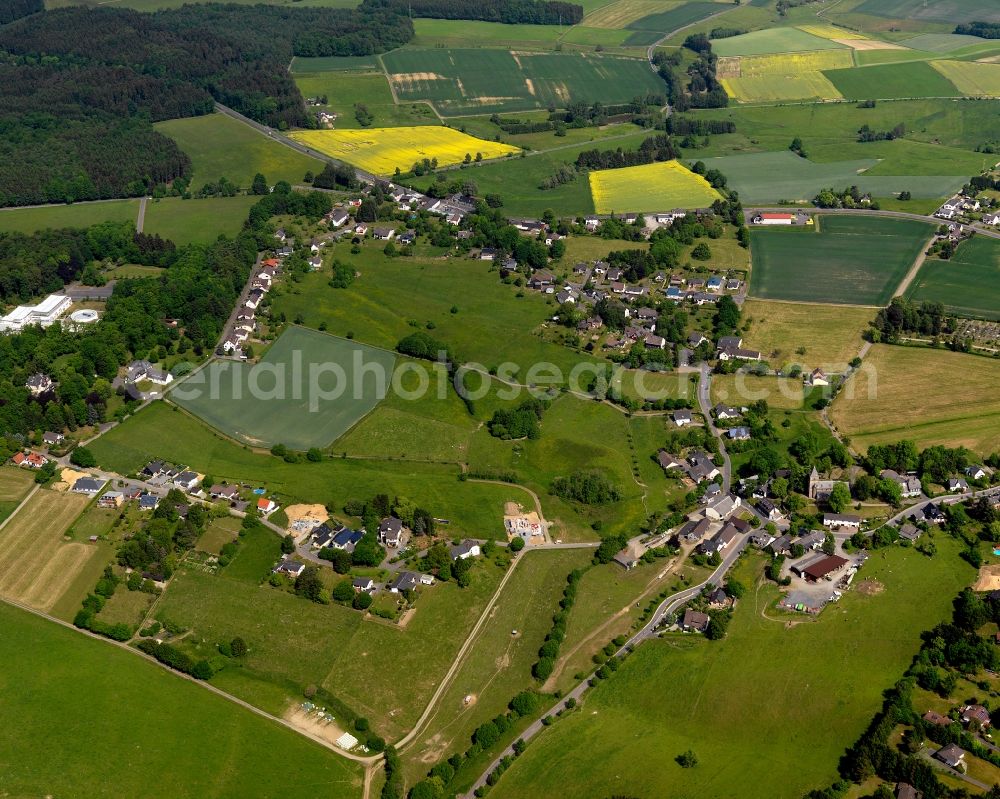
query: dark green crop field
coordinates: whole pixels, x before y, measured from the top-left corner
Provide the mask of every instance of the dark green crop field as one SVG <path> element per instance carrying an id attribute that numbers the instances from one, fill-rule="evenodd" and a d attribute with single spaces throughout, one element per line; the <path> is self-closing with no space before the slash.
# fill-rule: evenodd
<path id="1" fill-rule="evenodd" d="M 947 309 L 959 314 L 1000 320 L 1000 240 L 979 236 L 961 244 L 954 256 L 948 261 L 933 259 L 925 262 L 913 283 L 907 295 L 919 301 L 937 301 L 943 303 Z"/>
<path id="2" fill-rule="evenodd" d="M 933 226 L 923 222 L 872 217 L 823 215 L 818 217 L 817 228 L 754 229 L 751 236 L 752 272 L 750 291 L 753 296 L 772 299 L 875 306 L 886 304 L 933 232 Z"/>

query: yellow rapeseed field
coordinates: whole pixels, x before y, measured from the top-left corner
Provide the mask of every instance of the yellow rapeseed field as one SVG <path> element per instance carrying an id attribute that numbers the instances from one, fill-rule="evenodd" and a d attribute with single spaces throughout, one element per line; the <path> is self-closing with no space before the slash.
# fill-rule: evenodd
<path id="1" fill-rule="evenodd" d="M 708 207 L 721 196 L 703 177 L 692 172 L 677 161 L 673 161 L 591 172 L 589 178 L 596 213 L 669 211 L 677 208 L 691 209 Z"/>
<path id="2" fill-rule="evenodd" d="M 823 38 L 831 40 L 865 40 L 870 38 L 861 33 L 832 25 L 816 24 L 812 25 L 804 25 L 798 26 L 799 30 Z"/>
<path id="3" fill-rule="evenodd" d="M 398 168 L 403 172 L 409 171 L 414 164 L 425 159 L 436 159 L 440 167 L 462 163 L 467 154 L 474 160 L 478 152 L 486 160 L 520 152 L 519 148 L 510 145 L 479 139 L 448 127 L 415 126 L 413 127 L 375 128 L 355 130 L 313 130 L 290 133 L 290 137 L 318 151 L 375 174 L 390 175 Z"/>
<path id="4" fill-rule="evenodd" d="M 839 50 L 824 50 L 770 55 L 748 56 L 739 58 L 740 78 L 781 75 L 799 75 L 805 73 L 833 69 L 854 67 L 853 56 L 850 50 L 843 49 Z"/>

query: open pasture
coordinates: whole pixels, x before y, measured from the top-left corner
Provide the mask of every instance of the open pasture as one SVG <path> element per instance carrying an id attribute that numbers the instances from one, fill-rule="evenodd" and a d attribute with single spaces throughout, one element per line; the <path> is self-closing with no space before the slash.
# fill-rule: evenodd
<path id="1" fill-rule="evenodd" d="M 194 190 L 199 190 L 205 183 L 218 181 L 222 176 L 244 189 L 249 187 L 255 174 L 263 173 L 271 185 L 281 180 L 300 184 L 306 171 L 321 172 L 323 163 L 297 152 L 226 115 L 216 113 L 210 115 L 161 122 L 154 125 L 158 131 L 175 140 L 181 148 L 192 160 L 191 184 Z"/>
<path id="2" fill-rule="evenodd" d="M 299 450 L 327 446 L 373 409 L 384 398 L 396 357 L 390 352 L 298 327 L 292 327 L 285 331 L 260 362 L 254 365 L 227 361 L 216 361 L 172 389 L 168 398 L 222 432 L 250 445 L 266 447 L 280 443 Z M 368 370 L 378 370 L 386 379 L 381 387 L 377 375 Z M 339 389 L 341 393 L 335 399 L 330 396 Z"/>
<path id="3" fill-rule="evenodd" d="M 964 94 L 968 96 L 989 97 L 1000 97 L 1000 63 L 985 63 L 951 60 L 932 61 L 930 65 L 952 83 Z"/>
<path id="4" fill-rule="evenodd" d="M 600 170 L 589 173 L 589 179 L 597 213 L 654 211 L 678 208 L 701 208 L 710 206 L 720 196 L 703 177 L 692 172 L 675 160 L 620 169 Z"/>
<path id="5" fill-rule="evenodd" d="M 713 642 L 698 636 L 671 635 L 645 643 L 626 659 L 620 670 L 585 696 L 582 707 L 541 733 L 490 792 L 499 799 L 529 796 L 608 796 L 628 787 L 629 795 L 699 799 L 766 799 L 801 795 L 836 780 L 838 759 L 863 731 L 882 702 L 882 692 L 898 679 L 921 645 L 920 632 L 950 616 L 952 596 L 972 578 L 973 570 L 957 558 L 958 544 L 943 535 L 935 539 L 941 556 L 932 560 L 907 549 L 889 548 L 884 558 L 872 558 L 860 573 L 882 583 L 886 590 L 872 597 L 852 590 L 816 619 L 790 626 L 767 609 L 779 595 L 768 583 L 749 591 L 737 608 L 725 640 Z M 734 575 L 746 585 L 755 586 L 763 560 L 754 554 L 739 564 Z M 758 676 L 781 662 L 783 678 L 795 691 L 779 692 Z M 695 751 L 700 764 L 694 769 L 681 768 L 673 759 L 688 749 Z M 810 740 L 807 756 L 787 758 L 789 740 Z M 728 712 L 712 713 L 719 696 L 728 698 Z M 825 719 L 821 730 L 816 727 L 817 713 Z"/>
<path id="6" fill-rule="evenodd" d="M 751 248 L 753 267 L 750 289 L 752 296 L 768 299 L 874 306 L 885 305 L 933 233 L 933 226 L 923 222 L 872 217 L 820 215 L 815 227 L 787 229 L 754 229 L 751 233 Z"/>
<path id="7" fill-rule="evenodd" d="M 295 132 L 291 137 L 321 152 L 377 174 L 390 175 L 396 170 L 409 171 L 413 164 L 426 159 L 436 160 L 440 166 L 460 164 L 466 157 L 473 158 L 479 152 L 484 159 L 498 158 L 519 152 L 519 148 L 497 142 L 486 141 L 444 126 L 420 126 L 422 127 L 371 128 L 360 130 L 324 130 Z"/>
<path id="8" fill-rule="evenodd" d="M 781 27 L 754 31 L 740 35 L 712 41 L 712 50 L 721 58 L 726 57 L 792 53 L 806 51 L 836 50 L 841 49 L 848 52 L 845 46 L 826 37 L 816 35 L 808 28 Z"/>
<path id="9" fill-rule="evenodd" d="M 592 53 L 567 53 L 512 51 L 497 49 L 435 49 L 398 49 L 381 57 L 399 102 L 421 100 L 430 101 L 445 115 L 526 110 L 551 106 L 564 107 L 573 102 L 601 102 L 607 104 L 629 101 L 637 95 L 647 93 L 664 94 L 664 86 L 645 60 L 623 58 Z"/>
<path id="10" fill-rule="evenodd" d="M 0 623 L 5 633 L 0 644 L 0 673 L 18 690 L 5 692 L 5 710 L 17 719 L 17 734 L 4 735 L 0 747 L 4 768 L 0 778 L 0 791 L 11 796 L 84 796 L 101 799 L 131 796 L 166 799 L 192 795 L 209 799 L 237 799 L 251 795 L 262 796 L 262 786 L 272 784 L 276 773 L 288 770 L 298 778 L 281 787 L 281 796 L 302 799 L 321 793 L 329 799 L 351 799 L 361 795 L 361 768 L 305 739 L 139 657 L 5 605 L 0 605 Z M 66 734 L 93 728 L 96 720 L 102 720 L 100 735 Z M 51 756 L 53 738 L 59 738 L 59 757 Z"/>
<path id="11" fill-rule="evenodd" d="M 49 228 L 83 228 L 106 221 L 135 223 L 138 215 L 139 199 L 116 200 L 89 202 L 22 208 L 8 208 L 0 209 L 0 233 L 16 232 L 29 234 Z"/>
<path id="12" fill-rule="evenodd" d="M 894 64 L 883 64 L 861 68 L 825 70 L 824 75 L 846 99 L 855 100 L 936 97 L 954 97 L 962 94 L 949 80 L 923 60 Z"/>
<path id="13" fill-rule="evenodd" d="M 865 367 L 851 379 L 831 405 L 830 417 L 840 432 L 850 436 L 855 446 L 863 452 L 870 444 L 914 440 L 920 449 L 932 445 L 965 446 L 982 456 L 1000 450 L 1000 398 L 996 390 L 1000 377 L 1000 363 L 983 357 L 944 350 L 876 345 L 866 358 Z"/>
<path id="14" fill-rule="evenodd" d="M 874 314 L 873 310 L 829 305 L 812 305 L 752 299 L 744 303 L 744 318 L 750 320 L 750 329 L 744 333 L 745 346 L 759 350 L 776 368 L 788 364 L 800 364 L 806 372 L 819 366 L 828 371 L 844 368 L 849 361 L 857 356 L 863 343 L 862 336 Z"/>
<path id="15" fill-rule="evenodd" d="M 1000 240 L 977 235 L 974 239 L 963 242 L 950 260 L 928 259 L 920 269 L 908 292 L 909 297 L 918 301 L 934 301 L 943 303 L 948 310 L 956 314 L 991 319 L 1000 319 Z"/>
<path id="16" fill-rule="evenodd" d="M 869 174 L 881 165 L 873 159 L 820 163 L 799 157 L 786 149 L 777 151 L 703 159 L 708 167 L 720 169 L 728 177 L 728 185 L 738 191 L 743 201 L 760 203 L 781 201 L 808 202 L 820 191 L 826 188 L 842 189 L 854 185 L 876 197 L 889 197 L 901 191 L 910 191 L 913 199 L 942 197 L 960 189 L 967 179 L 959 175 L 915 175 Z"/>
<path id="17" fill-rule="evenodd" d="M 87 505 L 88 499 L 82 495 L 40 490 L 0 528 L 0 594 L 41 610 L 51 610 L 91 559 L 103 556 L 97 547 L 85 543 L 64 541 L 64 534 Z"/>

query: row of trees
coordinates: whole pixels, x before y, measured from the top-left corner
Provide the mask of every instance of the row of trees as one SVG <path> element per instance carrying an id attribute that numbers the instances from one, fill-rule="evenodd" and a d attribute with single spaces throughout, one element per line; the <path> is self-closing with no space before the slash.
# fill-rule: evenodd
<path id="1" fill-rule="evenodd" d="M 411 14 L 416 17 L 447 19 L 475 20 L 511 24 L 575 25 L 583 19 L 583 7 L 577 4 L 555 0 L 490 0 L 486 2 L 470 3 L 465 0 L 363 0 L 362 10 L 388 9 L 400 14 Z"/>

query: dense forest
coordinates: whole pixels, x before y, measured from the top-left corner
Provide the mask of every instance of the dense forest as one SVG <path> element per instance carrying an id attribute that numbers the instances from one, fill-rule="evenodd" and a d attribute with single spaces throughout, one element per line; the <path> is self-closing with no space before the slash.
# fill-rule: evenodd
<path id="1" fill-rule="evenodd" d="M 976 21 L 966 24 L 959 24 L 955 30 L 955 34 L 976 36 L 988 39 L 1000 39 L 1000 22 L 990 22 Z"/>
<path id="2" fill-rule="evenodd" d="M 583 18 L 584 12 L 581 5 L 555 0 L 489 0 L 485 2 L 471 3 L 466 0 L 364 0 L 361 10 L 391 9 L 403 14 L 411 14 L 416 17 L 473 20 L 513 24 L 570 25 L 578 24 Z"/>
<path id="3" fill-rule="evenodd" d="M 5 0 L 0 6 L 0 25 L 6 24 L 23 17 L 40 12 L 44 10 L 44 4 L 43 0 Z"/>
<path id="4" fill-rule="evenodd" d="M 624 150 L 620 147 L 614 150 L 602 150 L 594 149 L 580 153 L 575 163 L 578 168 L 597 170 L 619 168 L 670 160 L 677 158 L 678 154 L 670 137 L 665 134 L 657 134 L 644 140 L 636 150 Z"/>
<path id="5" fill-rule="evenodd" d="M 711 43 L 706 34 L 693 34 L 685 40 L 684 47 L 698 54 L 698 58 L 688 66 L 685 72 L 679 71 L 684 59 L 681 51 L 667 52 L 657 52 L 652 59 L 660 76 L 667 85 L 670 104 L 675 111 L 682 112 L 692 108 L 705 108 L 726 107 L 728 103 L 728 95 L 716 77 L 717 56 L 712 52 Z"/>
<path id="6" fill-rule="evenodd" d="M 309 124 L 300 93 L 286 70 L 292 56 L 366 55 L 400 46 L 414 35 L 410 18 L 386 10 L 360 11 L 198 4 L 149 14 L 114 8 L 65 8 L 27 17 L 0 28 L 0 78 L 6 88 L 0 99 L 0 205 L 19 205 L 142 195 L 153 187 L 190 173 L 190 162 L 171 140 L 153 131 L 151 122 L 208 113 L 216 100 L 274 128 Z"/>

